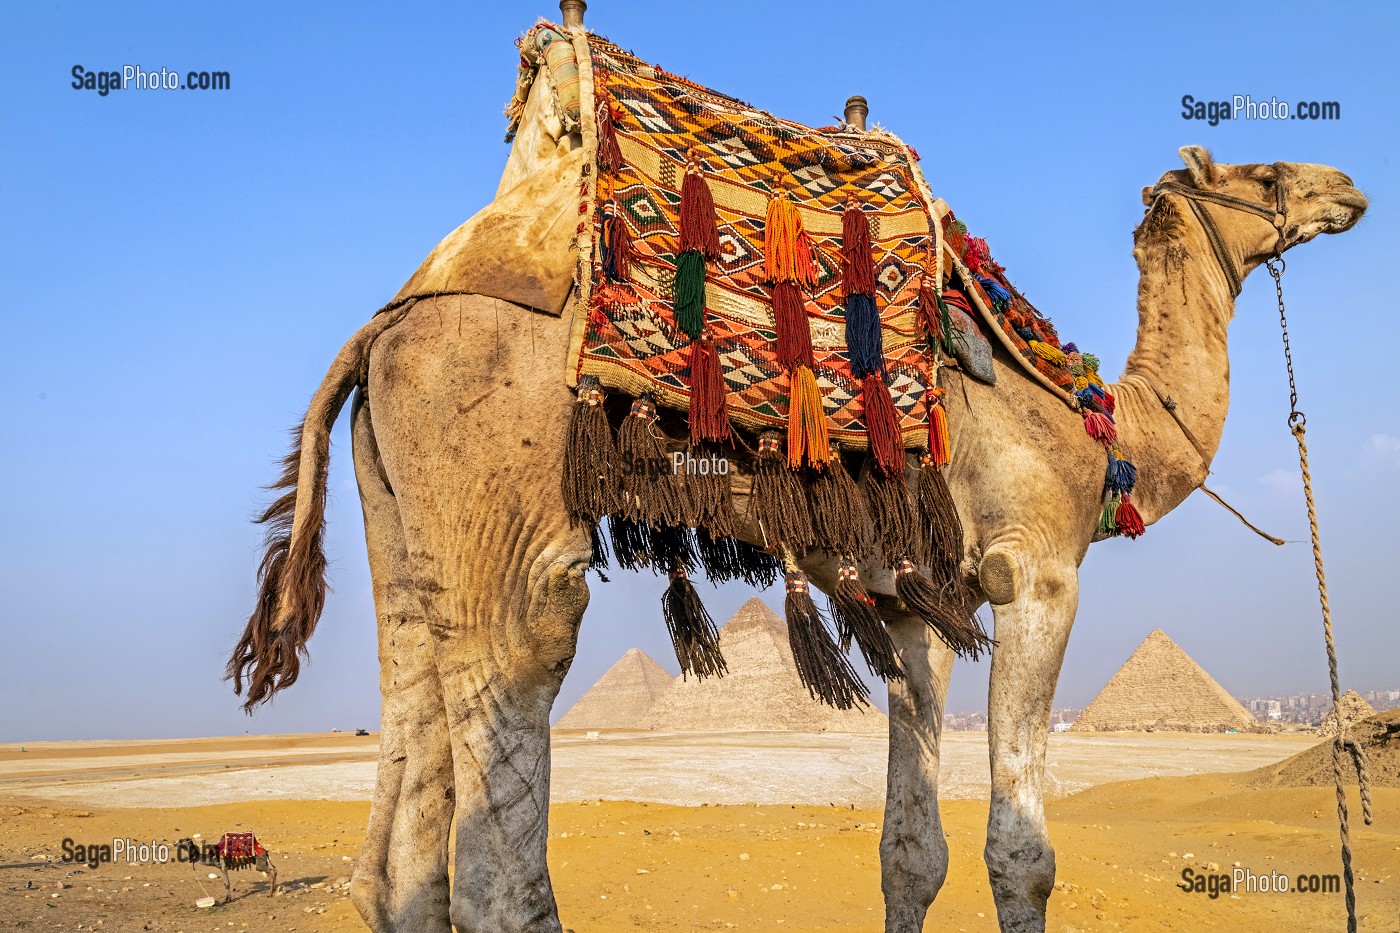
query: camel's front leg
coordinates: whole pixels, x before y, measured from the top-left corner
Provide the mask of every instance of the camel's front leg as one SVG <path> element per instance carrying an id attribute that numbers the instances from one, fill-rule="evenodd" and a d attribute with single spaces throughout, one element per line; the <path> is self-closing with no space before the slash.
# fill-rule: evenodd
<path id="1" fill-rule="evenodd" d="M 378 769 L 369 825 L 354 874 L 351 899 L 373 933 L 450 933 L 447 826 L 453 813 L 453 765 L 445 712 L 426 613 L 429 608 L 414 586 L 396 497 L 385 484 L 369 408 L 358 395 L 353 411 L 352 432 L 355 467 L 364 514 L 377 617 L 383 705 Z"/>
<path id="2" fill-rule="evenodd" d="M 882 886 L 886 911 L 886 933 L 916 933 L 923 928 L 925 915 L 945 880 L 948 864 L 948 849 L 941 826 L 938 797 L 939 745 L 945 700 L 954 654 L 923 621 L 915 617 L 886 617 L 889 632 L 895 644 L 906 679 L 889 681 L 889 750 L 885 815 L 880 847 Z"/>
<path id="3" fill-rule="evenodd" d="M 578 552 L 540 560 L 518 571 L 523 591 L 490 593 L 482 599 L 486 604 L 473 623 L 435 632 L 439 671 L 451 730 L 457 787 L 455 876 L 451 920 L 461 933 L 517 933 L 561 930 L 546 861 L 550 772 L 549 712 L 573 656 L 576 634 L 589 595 L 583 574 L 587 563 L 586 540 L 580 537 Z"/>
<path id="4" fill-rule="evenodd" d="M 984 853 L 1002 931 L 1026 933 L 1045 930 L 1047 902 L 1054 884 L 1055 862 L 1044 819 L 1043 781 L 1050 711 L 1078 598 L 1077 572 L 1071 563 L 1041 558 L 1034 560 L 990 548 L 981 568 L 985 591 L 1010 600 L 994 606 L 996 626 L 990 681 L 988 725 L 992 785 L 987 839 Z"/>

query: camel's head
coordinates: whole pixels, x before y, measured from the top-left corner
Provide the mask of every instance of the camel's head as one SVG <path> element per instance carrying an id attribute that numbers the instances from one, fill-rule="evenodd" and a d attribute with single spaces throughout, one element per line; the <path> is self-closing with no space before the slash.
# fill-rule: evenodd
<path id="1" fill-rule="evenodd" d="M 1201 196 L 1195 200 L 1246 271 L 1277 252 L 1311 240 L 1320 233 L 1340 233 L 1356 225 L 1369 203 L 1344 172 L 1321 164 L 1278 162 L 1271 164 L 1221 164 L 1214 162 L 1208 150 L 1192 145 L 1178 150 L 1187 168 L 1165 173 L 1155 187 L 1143 189 L 1144 203 L 1149 206 L 1148 216 L 1137 232 L 1142 237 L 1184 219 L 1170 202 L 1177 199 L 1158 197 L 1162 192 Z M 1193 211 L 1180 211 L 1189 216 Z"/>

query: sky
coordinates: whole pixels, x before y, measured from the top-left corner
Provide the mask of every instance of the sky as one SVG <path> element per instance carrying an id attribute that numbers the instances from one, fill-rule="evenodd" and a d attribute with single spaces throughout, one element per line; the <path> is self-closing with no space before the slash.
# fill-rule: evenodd
<path id="1" fill-rule="evenodd" d="M 249 719 L 220 674 L 252 604 L 261 533 L 251 522 L 295 422 L 339 346 L 404 282 L 439 239 L 489 201 L 506 158 L 501 110 L 514 85 L 517 37 L 551 4 L 435 4 L 6 4 L 0 12 L 0 301 L 8 349 L 1 371 L 0 487 L 8 490 L 0 549 L 0 741 L 160 737 L 375 728 L 379 716 L 373 604 L 345 422 L 335 428 L 327 545 L 334 591 L 311 646 L 312 664 L 295 687 Z M 594 0 L 588 25 L 664 68 L 808 125 L 829 124 L 852 93 L 868 97 L 872 117 L 920 151 L 926 176 L 1062 333 L 1119 373 L 1137 326 L 1130 232 L 1143 213 L 1139 190 L 1179 164 L 1178 146 L 1206 144 L 1221 162 L 1319 161 L 1346 170 L 1372 199 L 1359 227 L 1290 252 L 1285 284 L 1345 687 L 1400 687 L 1394 589 L 1400 507 L 1400 381 L 1388 343 L 1394 331 L 1400 111 L 1394 43 L 1400 7 L 1347 5 L 1345 16 L 1319 17 L 1305 4 L 1273 4 L 1267 19 L 1223 20 L 1218 4 L 1116 5 L 1076 16 L 1059 4 L 979 5 L 977 17 L 931 19 L 925 3 L 751 4 L 737 21 L 708 3 Z M 1210 483 L 1256 523 L 1292 542 L 1276 549 L 1198 493 L 1141 538 L 1095 544 L 1082 568 L 1081 601 L 1056 704 L 1085 704 L 1152 629 L 1162 627 L 1235 695 L 1326 691 L 1326 670 L 1271 282 L 1261 273 L 1247 281 L 1231 332 L 1232 408 Z M 658 606 L 663 579 L 618 573 L 594 592 L 557 716 L 630 646 L 676 670 Z M 1339 102 L 1337 121 L 1207 122 L 1182 119 L 1182 96 Z M 119 70 L 228 71 L 231 87 L 221 91 L 75 90 L 72 69 Z M 948 708 L 984 709 L 988 661 L 956 666 Z M 715 618 L 724 620 L 752 593 L 732 585 L 705 594 Z"/>

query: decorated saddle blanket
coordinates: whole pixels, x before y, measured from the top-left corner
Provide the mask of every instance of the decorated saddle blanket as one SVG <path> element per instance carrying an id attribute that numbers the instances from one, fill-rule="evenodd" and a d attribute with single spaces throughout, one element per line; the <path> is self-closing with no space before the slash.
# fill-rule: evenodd
<path id="1" fill-rule="evenodd" d="M 253 833 L 225 833 L 215 848 L 220 858 L 227 860 L 239 860 L 250 859 L 267 854 L 267 850 L 258 842 Z"/>
<path id="2" fill-rule="evenodd" d="M 831 445 L 874 453 L 888 473 L 906 448 L 923 449 L 946 461 L 947 431 L 941 404 L 940 369 L 951 364 L 986 382 L 995 380 L 990 339 L 1085 419 L 1086 430 L 1108 451 L 1103 534 L 1139 531 L 1129 508 L 1123 530 L 1114 519 L 1135 475 L 1116 444 L 1112 398 L 1097 373 L 1097 359 L 1061 342 L 1052 324 L 1017 292 L 987 246 L 930 193 L 914 150 L 888 131 L 843 125 L 813 128 L 789 121 L 660 69 L 594 34 L 541 22 L 521 39 L 521 74 L 507 111 L 512 135 L 539 75 L 551 84 L 554 113 L 564 131 L 579 131 L 585 154 L 577 206 L 575 293 L 567 371 L 571 386 L 583 379 L 689 413 L 692 440 L 725 440 L 731 423 L 755 432 L 786 428 L 789 464 L 821 470 Z"/>

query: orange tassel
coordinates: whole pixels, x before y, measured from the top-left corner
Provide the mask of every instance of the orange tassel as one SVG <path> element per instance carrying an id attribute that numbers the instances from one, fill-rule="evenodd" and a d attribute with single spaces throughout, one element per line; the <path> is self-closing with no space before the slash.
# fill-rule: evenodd
<path id="1" fill-rule="evenodd" d="M 778 188 L 768 203 L 764 230 L 765 268 L 769 280 L 776 283 L 786 281 L 810 287 L 815 284 L 815 266 L 812 240 L 806 232 L 799 210 L 787 191 Z"/>
<path id="2" fill-rule="evenodd" d="M 787 445 L 789 465 L 795 469 L 807 465 L 815 469 L 823 469 L 831 455 L 827 425 L 819 389 L 812 369 L 805 365 L 797 367 L 791 374 Z"/>
<path id="3" fill-rule="evenodd" d="M 929 417 L 929 451 L 936 467 L 942 468 L 951 462 L 951 444 L 945 411 L 941 403 L 936 399 L 931 405 Z M 941 390 L 934 390 L 941 394 Z"/>

